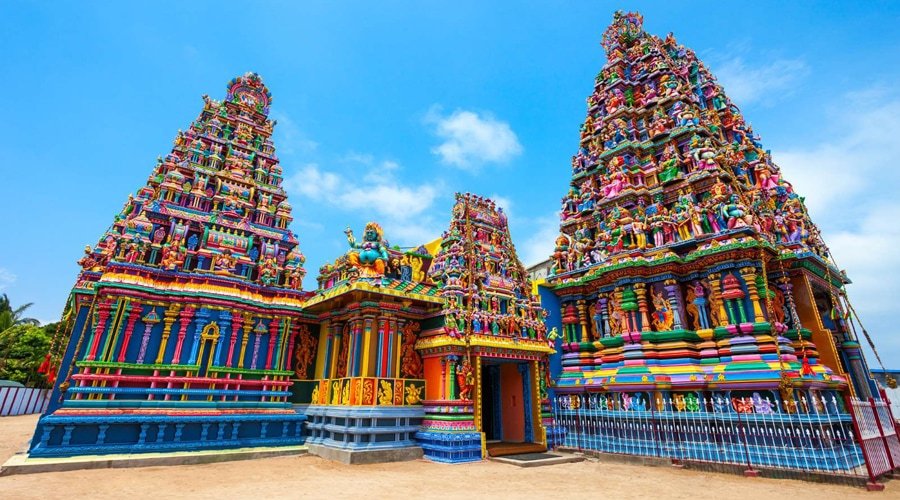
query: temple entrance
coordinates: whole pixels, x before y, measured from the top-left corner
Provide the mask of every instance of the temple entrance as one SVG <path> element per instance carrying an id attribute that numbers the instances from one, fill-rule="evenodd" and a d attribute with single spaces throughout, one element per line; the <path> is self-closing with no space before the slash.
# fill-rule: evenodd
<path id="1" fill-rule="evenodd" d="M 533 418 L 534 400 L 534 391 L 531 385 L 530 363 L 524 362 L 482 358 L 481 399 L 481 427 L 487 441 L 487 449 L 490 456 L 499 456 L 533 452 L 545 450 L 544 446 L 535 442 L 535 423 Z"/>

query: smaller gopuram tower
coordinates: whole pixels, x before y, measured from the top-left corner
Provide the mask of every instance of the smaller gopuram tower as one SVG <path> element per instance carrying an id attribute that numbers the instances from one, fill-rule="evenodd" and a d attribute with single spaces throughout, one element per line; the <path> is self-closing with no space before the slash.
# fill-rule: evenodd
<path id="1" fill-rule="evenodd" d="M 302 345 L 296 357 L 314 361 L 294 385 L 295 400 L 308 417 L 309 451 L 323 457 L 348 463 L 366 463 L 414 459 L 422 457 L 422 450 L 414 438 L 424 415 L 423 402 L 426 382 L 424 378 L 422 360 L 414 348 L 420 332 L 439 324 L 443 301 L 438 288 L 426 278 L 433 256 L 423 247 L 404 250 L 391 247 L 377 222 L 368 222 L 359 241 L 349 228 L 345 231 L 350 250 L 331 264 L 327 264 L 320 269 L 317 294 L 304 304 L 304 312 L 314 316 L 320 325 L 317 343 Z"/>
<path id="2" fill-rule="evenodd" d="M 295 341 L 318 332 L 315 322 L 301 313 L 301 304 L 310 294 L 301 291 L 304 258 L 288 225 L 292 219 L 272 138 L 275 122 L 267 117 L 273 97 L 258 75 L 252 72 L 229 81 L 224 101 L 206 97 L 198 118 L 183 132 L 179 130 L 171 152 L 157 160 L 148 180 L 128 201 L 95 246 L 87 246 L 65 315 L 63 334 L 56 340 L 49 356 L 51 373 L 58 371 L 48 412 L 40 419 L 29 455 L 38 456 L 188 450 L 300 444 L 304 416 L 296 413 L 289 402 Z"/>
<path id="3" fill-rule="evenodd" d="M 467 193 L 457 194 L 449 229 L 443 235 L 439 250 L 429 271 L 432 280 L 440 286 L 445 305 L 442 325 L 423 331 L 415 347 L 423 356 L 426 385 L 425 417 L 418 437 L 427 457 L 433 460 L 451 462 L 478 460 L 487 455 L 501 455 L 545 450 L 553 436 L 547 388 L 549 346 L 543 321 L 544 316 L 512 243 L 505 213 L 489 199 Z"/>

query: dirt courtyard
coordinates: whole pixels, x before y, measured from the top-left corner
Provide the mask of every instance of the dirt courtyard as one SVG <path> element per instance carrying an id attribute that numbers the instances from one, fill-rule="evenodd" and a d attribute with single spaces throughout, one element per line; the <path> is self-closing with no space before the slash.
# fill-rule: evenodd
<path id="1" fill-rule="evenodd" d="M 856 487 L 759 478 L 746 478 L 734 475 L 591 461 L 528 469 L 492 462 L 455 465 L 434 464 L 423 460 L 401 463 L 350 466 L 323 460 L 313 456 L 299 456 L 201 465 L 73 471 L 69 472 L 0 476 L 0 500 L 72 498 L 158 499 L 181 498 L 299 498 L 412 499 L 417 497 L 436 498 L 591 498 L 757 499 L 780 498 L 794 500 L 805 499 L 900 498 L 900 481 L 889 482 L 884 493 L 871 493 Z M 0 417 L 0 464 L 22 447 L 31 435 L 38 416 Z"/>

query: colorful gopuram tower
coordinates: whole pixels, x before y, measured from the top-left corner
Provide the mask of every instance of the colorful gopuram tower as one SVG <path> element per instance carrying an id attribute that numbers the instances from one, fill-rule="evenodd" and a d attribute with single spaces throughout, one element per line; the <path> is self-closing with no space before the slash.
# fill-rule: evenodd
<path id="1" fill-rule="evenodd" d="M 848 279 L 828 261 L 828 252 L 799 195 L 793 189 L 740 112 L 694 52 L 678 44 L 671 34 L 663 40 L 644 31 L 640 14 L 618 13 L 602 38 L 607 60 L 587 101 L 588 113 L 580 132 L 580 146 L 572 162 L 571 188 L 562 201 L 560 231 L 553 255 L 551 276 L 540 294 L 545 307 L 554 309 L 547 325 L 559 328 L 561 357 L 554 359 L 555 390 L 562 395 L 574 391 L 603 393 L 610 409 L 654 405 L 658 410 L 695 411 L 713 401 L 726 401 L 724 411 L 739 411 L 739 401 L 757 401 L 759 411 L 790 412 L 798 402 L 828 400 L 848 388 L 861 398 L 871 397 L 873 387 L 856 339 L 844 320 L 847 309 L 842 289 Z"/>
<path id="2" fill-rule="evenodd" d="M 317 344 L 302 344 L 296 358 L 316 361 L 294 386 L 295 401 L 308 417 L 309 451 L 323 457 L 348 463 L 365 463 L 413 459 L 422 457 L 422 449 L 415 441 L 424 413 L 422 400 L 425 390 L 422 361 L 415 348 L 418 333 L 439 324 L 443 301 L 438 289 L 426 277 L 433 256 L 423 247 L 404 251 L 390 247 L 377 223 L 371 222 L 366 225 L 361 241 L 357 241 L 351 230 L 346 230 L 350 251 L 336 261 L 320 268 L 317 294 L 304 304 L 304 311 L 314 316 L 321 326 Z"/>
<path id="3" fill-rule="evenodd" d="M 65 333 L 51 353 L 52 370 L 59 369 L 49 409 L 40 420 L 29 453 L 34 456 L 188 450 L 300 444 L 304 416 L 296 413 L 289 401 L 295 341 L 318 333 L 316 322 L 301 313 L 301 304 L 310 294 L 301 291 L 304 258 L 290 229 L 291 207 L 281 186 L 282 173 L 271 137 L 275 123 L 267 117 L 272 96 L 257 74 L 250 73 L 229 82 L 225 99 L 220 102 L 205 96 L 202 112 L 184 133 L 179 130 L 172 151 L 158 160 L 145 186 L 131 197 L 95 246 L 87 247 L 65 317 Z"/>
<path id="4" fill-rule="evenodd" d="M 532 295 L 532 289 L 511 240 L 505 214 L 491 200 L 466 193 L 457 194 L 449 229 L 443 235 L 439 250 L 429 271 L 445 302 L 442 322 L 422 331 L 415 346 L 423 358 L 426 383 L 425 417 L 418 438 L 429 459 L 450 462 L 479 460 L 484 456 L 547 450 L 548 438 L 553 439 L 552 420 L 547 393 L 548 356 L 552 351 L 548 344 L 541 306 Z"/>

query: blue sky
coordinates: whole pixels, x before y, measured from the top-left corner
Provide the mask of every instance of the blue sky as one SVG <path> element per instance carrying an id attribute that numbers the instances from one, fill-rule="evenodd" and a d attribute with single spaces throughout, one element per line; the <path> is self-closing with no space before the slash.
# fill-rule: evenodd
<path id="1" fill-rule="evenodd" d="M 306 288 L 313 288 L 317 268 L 346 250 L 342 229 L 349 224 L 359 231 L 367 219 L 381 221 L 392 244 L 415 245 L 438 235 L 447 226 L 453 191 L 470 191 L 496 197 L 510 211 L 513 236 L 523 262 L 533 263 L 547 255 L 557 230 L 556 212 L 569 180 L 570 168 L 593 79 L 604 62 L 599 40 L 615 9 L 641 10 L 647 30 L 663 37 L 670 30 L 712 68 L 808 204 L 838 262 L 855 282 L 849 293 L 888 365 L 900 368 L 900 339 L 894 334 L 900 296 L 899 168 L 900 148 L 900 29 L 900 3 L 762 2 L 745 3 L 625 2 L 271 2 L 250 5 L 246 2 L 7 2 L 0 3 L 0 170 L 0 235 L 0 289 L 15 303 L 34 302 L 33 315 L 44 321 L 56 321 L 78 270 L 75 264 L 85 244 L 94 244 L 130 194 L 144 183 L 157 157 L 168 152 L 177 130 L 186 128 L 200 110 L 202 93 L 221 99 L 228 80 L 247 71 L 259 72 L 274 94 L 276 142 L 296 220 L 292 225 L 308 258 Z"/>

